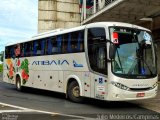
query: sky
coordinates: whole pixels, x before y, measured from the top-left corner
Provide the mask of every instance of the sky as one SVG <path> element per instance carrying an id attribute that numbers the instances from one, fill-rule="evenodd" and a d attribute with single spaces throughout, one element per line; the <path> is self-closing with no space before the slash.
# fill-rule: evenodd
<path id="1" fill-rule="evenodd" d="M 22 41 L 32 37 L 33 36 L 37 34 L 38 28 L 38 0 L 0 0 L 0 51 L 4 50 L 4 46 L 10 43 L 15 42 Z"/>

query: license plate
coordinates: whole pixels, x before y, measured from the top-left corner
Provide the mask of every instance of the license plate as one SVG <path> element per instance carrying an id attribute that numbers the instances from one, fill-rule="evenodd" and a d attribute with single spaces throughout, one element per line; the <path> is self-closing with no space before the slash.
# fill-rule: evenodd
<path id="1" fill-rule="evenodd" d="M 145 95 L 145 93 L 137 93 L 137 97 L 144 97 Z"/>

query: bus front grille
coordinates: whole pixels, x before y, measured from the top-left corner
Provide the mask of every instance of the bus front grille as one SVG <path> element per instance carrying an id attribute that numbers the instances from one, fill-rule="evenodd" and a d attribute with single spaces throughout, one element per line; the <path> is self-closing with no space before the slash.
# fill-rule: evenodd
<path id="1" fill-rule="evenodd" d="M 151 87 L 146 87 L 148 88 L 130 88 L 131 91 L 146 91 L 151 89 Z"/>

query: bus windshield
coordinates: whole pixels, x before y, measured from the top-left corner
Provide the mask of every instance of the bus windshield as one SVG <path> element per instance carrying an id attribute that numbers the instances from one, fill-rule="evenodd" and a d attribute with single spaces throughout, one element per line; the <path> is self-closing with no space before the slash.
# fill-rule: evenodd
<path id="1" fill-rule="evenodd" d="M 118 27 L 111 27 L 110 30 L 111 39 L 114 44 L 115 44 L 116 48 L 116 52 L 114 60 L 112 62 L 112 72 L 116 75 L 123 76 L 121 77 L 140 78 L 146 78 L 156 76 L 156 64 L 155 55 L 152 38 L 151 34 L 147 31 L 137 29 Z"/>

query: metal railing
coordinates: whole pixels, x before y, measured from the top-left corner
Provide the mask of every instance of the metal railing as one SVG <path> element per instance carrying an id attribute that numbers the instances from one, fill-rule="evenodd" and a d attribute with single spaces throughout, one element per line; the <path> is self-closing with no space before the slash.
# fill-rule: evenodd
<path id="1" fill-rule="evenodd" d="M 111 3 L 117 0 L 105 0 L 105 6 L 106 6 Z"/>
<path id="2" fill-rule="evenodd" d="M 97 5 L 94 5 L 88 9 L 86 9 L 86 19 L 97 12 L 104 8 L 108 5 L 112 4 L 114 2 L 118 0 L 106 0 L 102 3 L 99 2 L 99 0 L 96 0 L 96 3 L 93 3 Z M 95 7 L 97 8 L 94 8 Z M 85 14 L 85 13 L 84 12 L 84 14 Z"/>

